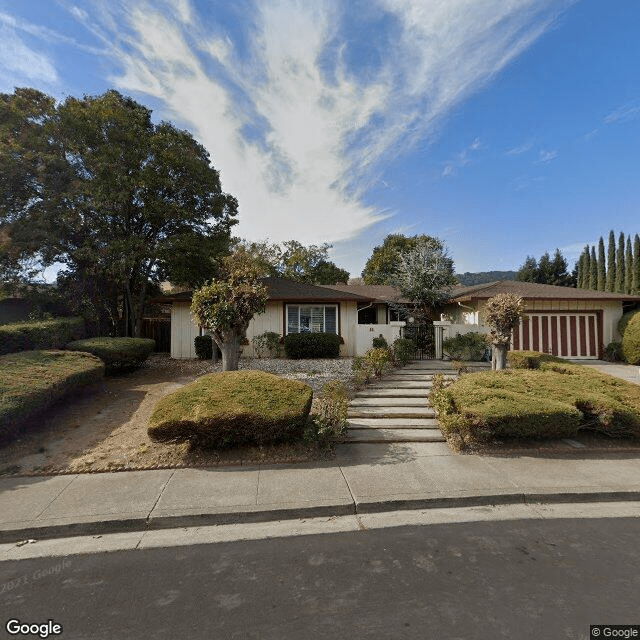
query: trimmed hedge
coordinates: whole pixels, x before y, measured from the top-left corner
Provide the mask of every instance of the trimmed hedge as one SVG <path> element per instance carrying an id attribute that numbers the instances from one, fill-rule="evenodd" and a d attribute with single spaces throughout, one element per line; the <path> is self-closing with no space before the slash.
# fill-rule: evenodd
<path id="1" fill-rule="evenodd" d="M 622 342 L 622 351 L 624 358 L 629 364 L 636 365 L 640 364 L 640 313 L 636 313 L 628 322 L 624 331 Z"/>
<path id="2" fill-rule="evenodd" d="M 105 366 L 100 359 L 88 353 L 53 351 L 27 351 L 0 356 L 0 441 L 7 441 L 21 429 L 27 426 L 29 420 L 35 418 L 57 401 L 72 393 L 97 382 L 104 376 Z"/>
<path id="3" fill-rule="evenodd" d="M 30 350 L 55 349 L 63 349 L 68 342 L 83 338 L 85 334 L 84 320 L 80 317 L 72 317 L 68 318 L 57 318 L 46 320 L 0 325 L 0 355 L 16 352 Z"/>
<path id="4" fill-rule="evenodd" d="M 82 351 L 90 353 L 98 357 L 105 363 L 107 373 L 132 370 L 139 367 L 155 349 L 155 341 L 151 339 L 120 337 L 99 337 L 71 342 L 66 345 L 66 349 L 73 351 Z"/>
<path id="5" fill-rule="evenodd" d="M 284 339 L 284 347 L 286 356 L 291 359 L 314 358 L 332 358 L 339 357 L 341 339 L 338 335 L 331 333 L 290 333 Z"/>
<path id="6" fill-rule="evenodd" d="M 633 311 L 629 311 L 623 314 L 618 322 L 617 327 L 618 332 L 622 338 L 623 337 L 627 326 L 631 319 L 638 314 L 640 316 L 640 310 L 635 310 Z"/>
<path id="7" fill-rule="evenodd" d="M 547 354 L 541 352 L 524 350 L 514 350 L 507 353 L 507 361 L 512 368 L 519 369 L 539 369 L 542 362 L 566 363 L 566 360 Z"/>
<path id="8" fill-rule="evenodd" d="M 276 375 L 258 371 L 230 371 L 217 374 L 205 375 L 194 382 L 163 398 L 156 405 L 148 425 L 149 438 L 156 441 L 188 441 L 197 446 L 209 448 L 221 448 L 253 444 L 258 445 L 270 444 L 302 437 L 311 406 L 313 392 L 309 386 L 299 381 L 283 379 Z"/>
<path id="9" fill-rule="evenodd" d="M 562 438 L 575 435 L 580 428 L 589 428 L 616 437 L 640 437 L 640 386 L 613 377 L 592 369 L 543 354 L 538 354 L 537 369 L 525 368 L 484 372 L 464 376 L 448 387 L 435 383 L 431 395 L 431 402 L 439 414 L 439 420 L 445 433 L 460 435 L 464 441 L 486 441 L 496 437 L 535 438 Z M 521 361 L 531 364 L 534 352 L 530 352 Z"/>
<path id="10" fill-rule="evenodd" d="M 213 356 L 213 340 L 211 335 L 205 335 L 201 336 L 196 336 L 194 339 L 194 347 L 196 355 L 198 359 L 202 360 L 206 359 L 211 360 Z"/>

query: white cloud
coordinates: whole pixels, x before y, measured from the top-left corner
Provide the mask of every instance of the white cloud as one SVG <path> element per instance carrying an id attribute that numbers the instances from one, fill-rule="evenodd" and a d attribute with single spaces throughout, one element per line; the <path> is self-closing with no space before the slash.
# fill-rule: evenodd
<path id="1" fill-rule="evenodd" d="M 535 143 L 535 140 L 529 139 L 521 145 L 513 148 L 506 151 L 505 154 L 509 156 L 520 155 L 526 153 L 532 149 Z"/>
<path id="2" fill-rule="evenodd" d="M 539 156 L 537 161 L 533 164 L 547 164 L 549 163 L 558 157 L 558 151 L 552 150 L 541 149 L 539 152 Z"/>
<path id="3" fill-rule="evenodd" d="M 471 154 L 481 148 L 481 143 L 479 138 L 475 138 L 471 144 L 460 152 L 451 160 L 447 162 L 442 173 L 442 177 L 449 177 L 455 174 L 459 168 L 461 168 L 471 163 Z"/>
<path id="4" fill-rule="evenodd" d="M 606 116 L 603 120 L 604 124 L 623 123 L 628 122 L 633 120 L 640 116 L 640 106 L 637 104 L 627 103 Z"/>
<path id="5" fill-rule="evenodd" d="M 123 91 L 152 96 L 165 106 L 162 115 L 190 128 L 210 151 L 213 164 L 220 169 L 224 188 L 239 198 L 241 223 L 237 232 L 251 238 L 296 239 L 307 242 L 351 240 L 387 214 L 361 201 L 366 189 L 379 182 L 384 168 L 430 134 L 457 104 L 488 81 L 547 30 L 569 0 L 375 0 L 379 9 L 395 16 L 400 29 L 388 43 L 379 42 L 380 65 L 363 81 L 349 64 L 348 41 L 341 33 L 342 20 L 355 21 L 360 17 L 344 15 L 344 5 L 336 0 L 301 3 L 294 0 L 262 0 L 240 28 L 249 32 L 242 44 L 216 24 L 204 24 L 205 15 L 196 15 L 195 4 L 182 0 L 165 13 L 141 0 L 124 3 L 100 2 L 92 19 L 94 32 L 110 43 L 123 71 L 109 78 Z M 465 165 L 480 141 L 474 141 L 445 167 L 445 173 Z M 220 70 L 212 73 L 207 57 L 216 59 Z M 323 56 L 329 45 L 334 48 L 328 64 Z"/>
<path id="6" fill-rule="evenodd" d="M 19 85 L 26 82 L 43 82 L 47 84 L 53 84 L 58 78 L 58 74 L 50 58 L 45 54 L 34 50 L 21 40 L 13 28 L 7 25 L 6 21 L 0 25 L 0 78 L 5 82 Z M 13 86 L 6 88 L 13 91 Z"/>

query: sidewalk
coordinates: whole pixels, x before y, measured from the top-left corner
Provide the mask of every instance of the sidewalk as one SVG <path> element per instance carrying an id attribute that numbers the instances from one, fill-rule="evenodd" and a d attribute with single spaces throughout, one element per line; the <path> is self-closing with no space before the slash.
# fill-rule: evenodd
<path id="1" fill-rule="evenodd" d="M 162 470 L 0 479 L 0 542 L 153 529 L 381 512 L 406 509 L 545 502 L 637 501 L 640 516 L 640 454 L 555 454 L 551 457 L 515 456 L 464 456 L 452 454 L 445 442 L 378 444 L 359 443 L 339 445 L 336 459 L 329 463 L 268 466 Z"/>

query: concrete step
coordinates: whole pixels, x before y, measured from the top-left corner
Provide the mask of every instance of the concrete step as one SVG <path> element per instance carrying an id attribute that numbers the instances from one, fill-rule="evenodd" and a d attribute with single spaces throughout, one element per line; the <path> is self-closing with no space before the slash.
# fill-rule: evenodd
<path id="1" fill-rule="evenodd" d="M 351 400 L 350 406 L 355 408 L 364 407 L 369 407 L 373 408 L 378 407 L 424 407 L 428 405 L 427 395 L 413 397 L 362 397 Z"/>
<path id="2" fill-rule="evenodd" d="M 370 398 L 426 398 L 431 388 L 418 388 L 400 389 L 392 387 L 384 387 L 382 388 L 368 388 L 355 394 L 353 399 Z"/>
<path id="3" fill-rule="evenodd" d="M 380 417 L 376 418 L 353 418 L 348 421 L 350 428 L 367 429 L 385 428 L 400 429 L 439 429 L 439 424 L 436 418 L 409 418 L 387 417 Z"/>
<path id="4" fill-rule="evenodd" d="M 375 418 L 382 417 L 405 418 L 435 418 L 435 411 L 429 408 L 411 407 L 378 407 L 374 408 L 360 407 L 362 408 L 354 407 L 349 409 L 348 415 L 348 419 L 357 418 Z"/>
<path id="5" fill-rule="evenodd" d="M 432 382 L 434 373 L 422 373 L 418 372 L 414 373 L 403 373 L 395 371 L 383 377 L 380 381 L 411 381 Z M 444 375 L 444 379 L 457 379 L 457 374 L 453 373 Z"/>
<path id="6" fill-rule="evenodd" d="M 432 388 L 432 381 L 408 380 L 404 379 L 392 380 L 386 378 L 378 382 L 371 383 L 365 387 L 365 391 L 369 389 L 419 389 L 428 390 Z"/>
<path id="7" fill-rule="evenodd" d="M 348 430 L 346 441 L 351 443 L 360 442 L 374 443 L 379 442 L 444 442 L 445 440 L 440 432 L 426 432 L 423 430 L 392 429 L 370 430 Z"/>

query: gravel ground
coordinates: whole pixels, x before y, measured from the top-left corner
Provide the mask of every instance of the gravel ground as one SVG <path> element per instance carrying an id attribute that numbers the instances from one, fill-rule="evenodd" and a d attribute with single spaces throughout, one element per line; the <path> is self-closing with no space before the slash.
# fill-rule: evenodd
<path id="1" fill-rule="evenodd" d="M 239 370 L 259 370 L 280 375 L 286 378 L 300 380 L 312 387 L 315 396 L 321 394 L 324 383 L 336 379 L 343 381 L 351 390 L 351 374 L 352 358 L 290 360 L 282 358 L 272 359 L 248 359 L 240 359 Z M 175 370 L 176 375 L 202 375 L 221 371 L 221 362 L 214 366 L 210 361 L 192 360 L 173 360 L 166 354 L 153 354 L 145 363 L 144 368 L 150 369 Z"/>

